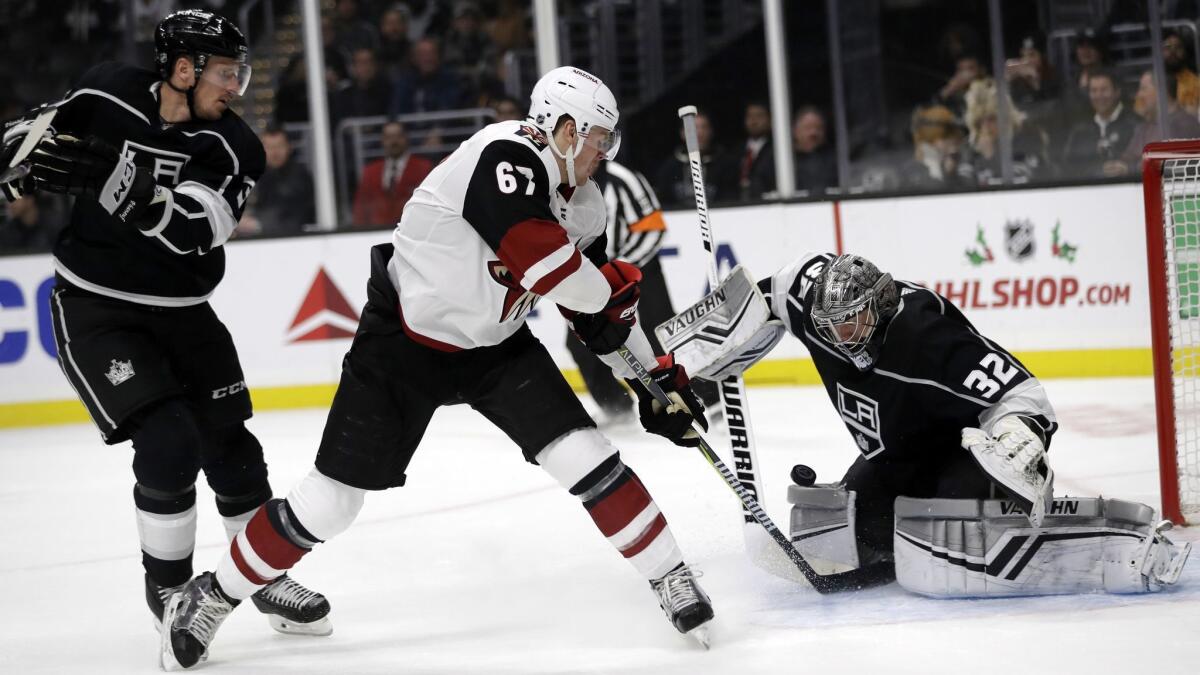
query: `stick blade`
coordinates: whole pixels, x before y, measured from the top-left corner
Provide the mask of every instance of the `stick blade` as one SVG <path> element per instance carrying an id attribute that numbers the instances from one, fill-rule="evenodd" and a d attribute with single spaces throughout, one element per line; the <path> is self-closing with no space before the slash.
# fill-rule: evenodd
<path id="1" fill-rule="evenodd" d="M 678 116 L 681 118 L 691 115 L 694 116 L 698 114 L 698 110 L 696 106 L 692 105 L 689 105 L 678 108 Z"/>

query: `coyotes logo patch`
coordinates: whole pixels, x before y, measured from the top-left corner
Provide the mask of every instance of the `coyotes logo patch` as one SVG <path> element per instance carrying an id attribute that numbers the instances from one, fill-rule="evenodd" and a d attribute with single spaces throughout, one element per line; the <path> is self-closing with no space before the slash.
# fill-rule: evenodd
<path id="1" fill-rule="evenodd" d="M 507 289 L 502 305 L 502 310 L 498 320 L 499 324 L 511 320 L 520 320 L 526 314 L 533 309 L 540 296 L 521 287 L 507 267 L 502 262 L 493 260 L 487 263 L 489 275 L 492 279 Z"/>
<path id="2" fill-rule="evenodd" d="M 523 124 L 515 133 L 519 136 L 527 137 L 534 145 L 539 152 L 549 146 L 548 142 L 543 132 L 539 129 L 530 125 Z"/>

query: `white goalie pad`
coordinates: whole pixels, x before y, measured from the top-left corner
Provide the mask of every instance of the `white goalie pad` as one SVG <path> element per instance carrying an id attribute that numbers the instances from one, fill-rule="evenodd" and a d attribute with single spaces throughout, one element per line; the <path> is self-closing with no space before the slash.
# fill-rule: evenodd
<path id="1" fill-rule="evenodd" d="M 1001 500 L 914 499 L 901 497 L 895 503 L 896 525 L 894 539 L 897 582 L 907 590 L 923 595 L 942 598 L 1027 596 L 1095 592 L 1136 593 L 1159 590 L 1177 581 L 1190 551 L 1190 543 L 1179 547 L 1163 536 L 1153 508 L 1142 504 L 1112 499 L 1054 499 L 1040 528 L 1030 527 L 1028 519 L 1014 502 Z"/>
<path id="2" fill-rule="evenodd" d="M 809 487 L 790 485 L 788 489 L 788 501 L 792 504 L 790 524 L 790 539 L 798 550 L 819 574 L 827 575 L 859 568 L 860 564 L 855 533 L 855 501 L 856 493 L 835 485 L 816 485 Z"/>
<path id="3" fill-rule="evenodd" d="M 780 340 L 784 332 L 782 322 L 770 320 L 770 309 L 761 291 L 745 269 L 739 264 L 719 287 L 695 304 L 658 326 L 655 333 L 665 349 L 675 354 L 676 361 L 682 363 L 690 375 L 714 381 L 737 376 L 764 357 Z"/>

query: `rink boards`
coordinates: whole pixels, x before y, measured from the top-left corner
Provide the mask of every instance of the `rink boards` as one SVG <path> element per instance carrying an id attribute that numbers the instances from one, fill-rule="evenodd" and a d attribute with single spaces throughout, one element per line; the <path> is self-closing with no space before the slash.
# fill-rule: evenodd
<path id="1" fill-rule="evenodd" d="M 742 263 L 758 278 L 769 275 L 807 250 L 860 252 L 897 277 L 931 286 L 960 306 L 979 330 L 1017 354 L 1040 377 L 1150 375 L 1150 339 L 1141 188 L 1137 184 L 741 207 L 712 210 L 711 216 L 722 272 Z M 390 230 L 230 243 L 226 278 L 211 301 L 235 338 L 256 407 L 266 409 L 328 404 L 363 302 L 370 245 L 390 240 Z M 0 427 L 87 419 L 56 363 L 47 300 L 53 282 L 50 256 L 0 257 Z M 692 210 L 666 213 L 669 230 L 661 259 L 676 308 L 697 300 L 705 290 L 705 260 Z M 816 374 L 798 341 L 787 339 L 746 376 L 750 384 L 816 383 Z M 529 322 L 575 384 L 578 379 L 564 347 L 564 326 L 556 310 L 545 302 Z"/>

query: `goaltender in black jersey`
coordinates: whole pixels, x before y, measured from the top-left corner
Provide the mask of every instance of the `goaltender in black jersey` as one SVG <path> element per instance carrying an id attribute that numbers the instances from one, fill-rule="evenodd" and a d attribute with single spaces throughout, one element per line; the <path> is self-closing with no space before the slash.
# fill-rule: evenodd
<path id="1" fill-rule="evenodd" d="M 788 332 L 808 349 L 830 400 L 849 433 L 858 455 L 839 482 L 816 485 L 814 473 L 802 464 L 794 468 L 789 493 L 792 541 L 814 566 L 826 572 L 892 567 L 904 588 L 932 596 L 1028 595 L 1098 590 L 1129 592 L 1161 589 L 1177 580 L 1190 547 L 1169 543 L 1149 506 L 1110 499 L 1074 499 L 1069 505 L 1053 500 L 1054 474 L 1045 454 L 1059 425 L 1042 384 L 1013 354 L 982 334 L 947 298 L 917 284 L 896 280 L 859 255 L 805 254 L 773 275 L 755 282 L 740 268 L 711 295 L 658 328 L 658 335 L 690 372 L 714 381 L 739 373 L 764 356 Z"/>

